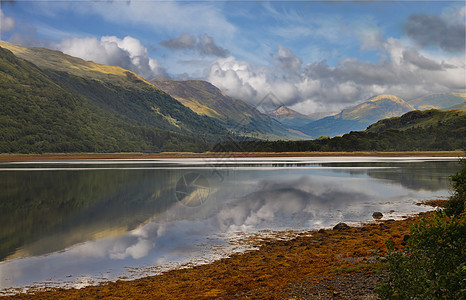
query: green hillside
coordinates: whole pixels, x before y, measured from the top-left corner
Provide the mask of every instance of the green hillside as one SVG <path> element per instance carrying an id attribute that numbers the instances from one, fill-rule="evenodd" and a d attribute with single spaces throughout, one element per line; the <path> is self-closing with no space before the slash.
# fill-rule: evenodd
<path id="1" fill-rule="evenodd" d="M 462 150 L 466 149 L 466 110 L 455 110 L 445 111 L 431 110 L 429 111 L 412 111 L 398 117 L 382 120 L 370 126 L 367 130 L 351 132 L 340 137 L 318 139 L 307 141 L 251 141 L 240 143 L 222 143 L 215 146 L 213 150 L 220 151 L 231 151 L 231 150 L 251 152 L 314 151 L 409 151 Z"/>
<path id="2" fill-rule="evenodd" d="M 399 130 L 424 129 L 432 127 L 454 127 L 458 125 L 460 128 L 466 126 L 466 110 L 454 110 L 444 111 L 434 110 L 420 111 L 416 110 L 408 113 L 400 117 L 390 118 L 381 120 L 373 124 L 367 128 L 367 132 L 375 132 L 379 133 L 388 130 Z M 460 124 L 464 121 L 463 126 Z"/>
<path id="3" fill-rule="evenodd" d="M 220 140 L 220 135 L 226 134 L 226 130 L 210 118 L 198 116 L 175 100 L 138 76 L 121 68 L 100 65 L 67 56 L 59 52 L 46 49 L 21 47 L 2 42 L 26 60 L 20 59 L 7 50 L 0 47 L 0 104 L 2 108 L 0 112 L 0 152 L 6 153 L 17 152 L 25 153 L 36 152 L 108 152 L 131 151 L 198 151 L 206 149 L 208 141 Z"/>
<path id="4" fill-rule="evenodd" d="M 151 82 L 193 111 L 200 115 L 205 115 L 213 118 L 219 121 L 222 125 L 226 127 L 236 134 L 258 138 L 267 138 L 276 139 L 281 137 L 282 139 L 288 136 L 294 136 L 294 134 L 286 129 L 283 125 L 270 117 L 260 112 L 252 106 L 240 100 L 228 96 L 216 87 L 205 81 L 198 80 L 180 81 L 175 81 L 168 79 L 153 79 Z"/>

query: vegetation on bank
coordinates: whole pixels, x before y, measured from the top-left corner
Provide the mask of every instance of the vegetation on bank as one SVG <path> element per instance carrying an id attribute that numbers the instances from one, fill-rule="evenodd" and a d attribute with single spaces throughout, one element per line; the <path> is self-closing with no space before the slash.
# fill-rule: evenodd
<path id="1" fill-rule="evenodd" d="M 451 177 L 454 193 L 447 203 L 444 210 L 436 212 L 431 218 L 421 219 L 420 224 L 412 224 L 406 248 L 402 251 L 397 251 L 390 240 L 387 245 L 390 252 L 387 257 L 390 273 L 388 281 L 378 287 L 378 293 L 384 299 L 466 299 L 466 214 L 465 210 L 466 192 L 466 160 L 462 159 L 461 163 L 463 168 Z"/>

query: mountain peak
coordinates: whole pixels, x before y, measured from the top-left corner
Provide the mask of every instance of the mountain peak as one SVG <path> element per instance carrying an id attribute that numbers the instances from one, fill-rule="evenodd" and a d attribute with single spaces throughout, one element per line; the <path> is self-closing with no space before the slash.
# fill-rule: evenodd
<path id="1" fill-rule="evenodd" d="M 404 105 L 407 103 L 404 100 L 397 96 L 387 94 L 383 94 L 381 95 L 375 96 L 369 99 L 368 102 L 377 102 L 385 100 L 390 100 L 396 103 Z"/>
<path id="2" fill-rule="evenodd" d="M 403 100 L 399 97 L 392 95 L 379 95 L 369 99 L 369 100 L 356 106 L 345 109 L 340 113 L 340 118 L 348 120 L 356 120 L 371 123 L 383 118 L 394 117 L 402 115 L 402 114 L 414 109 L 414 107 Z"/>
<path id="3" fill-rule="evenodd" d="M 300 114 L 295 111 L 283 105 L 280 106 L 274 110 L 273 111 L 272 113 L 277 116 L 283 115 Z"/>

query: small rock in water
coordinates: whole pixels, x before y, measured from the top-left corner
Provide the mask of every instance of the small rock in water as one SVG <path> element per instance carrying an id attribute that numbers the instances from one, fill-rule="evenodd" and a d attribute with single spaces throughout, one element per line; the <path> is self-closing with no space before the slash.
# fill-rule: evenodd
<path id="1" fill-rule="evenodd" d="M 346 223 L 343 223 L 341 222 L 339 223 L 333 227 L 333 230 L 346 230 L 350 228 Z"/>
<path id="2" fill-rule="evenodd" d="M 376 219 L 381 219 L 383 216 L 384 215 L 380 212 L 374 212 L 372 215 L 373 218 Z"/>

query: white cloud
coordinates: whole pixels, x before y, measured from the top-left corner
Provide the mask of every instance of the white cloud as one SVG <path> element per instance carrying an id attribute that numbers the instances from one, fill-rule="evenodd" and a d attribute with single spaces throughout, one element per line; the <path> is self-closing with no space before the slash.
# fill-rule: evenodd
<path id="1" fill-rule="evenodd" d="M 465 22 L 466 14 L 466 6 L 463 6 L 458 12 L 458 17 L 464 21 L 462 22 Z"/>
<path id="2" fill-rule="evenodd" d="M 415 49 L 409 41 L 390 38 L 383 42 L 377 41 L 378 45 L 385 54 L 378 62 L 367 62 L 352 58 L 345 59 L 335 66 L 330 66 L 324 61 L 308 64 L 301 68 L 301 60 L 288 49 L 280 46 L 277 55 L 279 68 L 255 66 L 247 62 L 238 60 L 233 57 L 216 60 L 210 67 L 207 73 L 206 79 L 231 96 L 242 99 L 252 104 L 258 104 L 268 93 L 273 93 L 281 103 L 297 108 L 302 112 L 309 113 L 319 111 L 334 111 L 365 100 L 372 96 L 384 93 L 394 94 L 407 100 L 428 94 L 454 91 L 465 92 L 466 88 L 466 69 L 464 55 L 441 57 Z M 288 75 L 283 75 L 283 71 L 287 71 Z"/>
<path id="3" fill-rule="evenodd" d="M 283 47 L 282 45 L 279 45 L 278 50 L 278 63 L 280 68 L 284 71 L 289 73 L 293 73 L 300 69 L 302 64 L 302 60 L 294 54 L 291 50 L 291 49 Z"/>
<path id="4" fill-rule="evenodd" d="M 410 16 L 404 29 L 407 36 L 414 40 L 422 47 L 433 46 L 437 46 L 446 51 L 457 52 L 464 52 L 466 40 L 466 30 L 464 22 L 457 22 L 433 15 L 415 14 Z M 460 9 L 460 15 L 464 13 Z"/>
<path id="5" fill-rule="evenodd" d="M 224 16 L 218 3 L 200 2 L 191 2 L 159 1 L 155 2 L 149 1 L 127 1 L 102 2 L 92 2 L 82 6 L 76 6 L 76 11 L 85 14 L 97 14 L 108 21 L 120 24 L 125 21 L 128 25 L 145 26 L 149 26 L 151 30 L 174 33 L 191 32 L 208 32 L 217 36 L 231 36 L 236 30 L 235 26 L 230 23 Z"/>
<path id="6" fill-rule="evenodd" d="M 0 33 L 8 32 L 14 29 L 16 24 L 14 18 L 6 16 L 0 8 Z"/>
<path id="7" fill-rule="evenodd" d="M 128 36 L 122 39 L 114 36 L 104 36 L 99 40 L 93 37 L 85 38 L 76 38 L 64 39 L 55 47 L 67 54 L 98 63 L 115 66 L 119 66 L 134 72 L 146 78 L 161 77 L 167 77 L 166 71 L 162 68 L 157 60 L 149 57 L 147 50 L 138 39 Z"/>

